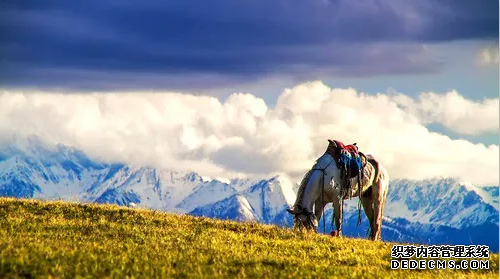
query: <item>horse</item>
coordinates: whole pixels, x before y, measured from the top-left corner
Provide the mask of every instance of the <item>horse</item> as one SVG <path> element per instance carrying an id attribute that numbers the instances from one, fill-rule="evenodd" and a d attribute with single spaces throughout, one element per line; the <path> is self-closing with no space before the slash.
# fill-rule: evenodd
<path id="1" fill-rule="evenodd" d="M 365 213 L 368 219 L 370 226 L 370 230 L 369 239 L 376 241 L 381 239 L 381 232 L 382 218 L 389 182 L 389 176 L 385 168 L 371 155 L 366 155 L 362 154 L 366 159 L 361 171 L 355 176 L 350 179 L 350 188 L 345 188 L 345 177 L 342 177 L 342 171 L 338 164 L 338 155 L 343 147 L 338 145 L 338 141 L 329 140 L 328 148 L 322 156 L 318 158 L 313 166 L 304 176 L 302 180 L 298 191 L 296 200 L 292 208 L 286 210 L 294 216 L 294 228 L 303 228 L 317 232 L 318 222 L 321 218 L 326 204 L 333 202 L 336 231 L 332 231 L 333 235 L 342 236 L 343 202 L 351 197 L 359 197 Z"/>

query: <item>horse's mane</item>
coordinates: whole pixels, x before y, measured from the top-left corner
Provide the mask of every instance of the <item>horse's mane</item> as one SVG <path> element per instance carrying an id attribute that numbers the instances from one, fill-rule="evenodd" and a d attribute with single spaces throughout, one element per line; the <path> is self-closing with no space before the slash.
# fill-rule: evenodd
<path id="1" fill-rule="evenodd" d="M 314 170 L 317 170 L 313 167 L 305 174 L 300 184 L 297 194 L 297 199 L 294 205 L 294 207 L 301 204 L 302 198 L 303 198 L 303 194 L 308 182 L 310 177 Z M 328 153 L 329 149 L 326 150 L 325 154 L 329 154 L 333 157 L 334 156 L 330 153 Z M 317 163 L 318 165 L 318 161 L 321 157 L 316 160 L 315 167 Z M 330 143 L 329 147 L 330 149 L 330 145 L 331 145 Z"/>
<path id="2" fill-rule="evenodd" d="M 297 193 L 297 197 L 298 197 L 294 205 L 294 207 L 301 204 L 301 199 L 302 201 L 304 191 L 306 187 L 310 177 L 313 171 L 313 169 L 310 169 L 304 176 L 301 182 Z"/>
<path id="3" fill-rule="evenodd" d="M 294 207 L 301 204 L 304 193 L 305 188 L 306 190 L 307 182 L 309 182 L 309 178 L 310 178 L 312 173 L 316 170 L 315 166 L 317 165 L 319 160 L 326 154 L 328 154 L 334 158 L 335 158 L 334 154 L 333 153 L 333 145 L 330 143 L 324 154 L 316 160 L 313 167 L 309 170 L 306 173 L 302 179 L 300 183 L 299 188 L 297 191 L 297 199 L 295 202 Z"/>

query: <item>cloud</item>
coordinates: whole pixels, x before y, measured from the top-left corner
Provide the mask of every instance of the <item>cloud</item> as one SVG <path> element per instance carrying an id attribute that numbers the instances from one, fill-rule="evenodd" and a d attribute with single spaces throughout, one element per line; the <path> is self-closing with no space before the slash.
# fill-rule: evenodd
<path id="1" fill-rule="evenodd" d="M 415 100 L 403 94 L 398 94 L 393 97 L 394 101 L 405 109 L 419 118 L 422 124 L 438 123 L 457 133 L 469 135 L 475 135 L 487 133 L 498 133 L 499 127 L 499 98 L 485 99 L 481 101 L 477 101 L 469 100 L 460 95 L 456 91 L 452 91 L 445 94 L 427 93 L 420 94 L 419 99 Z"/>
<path id="2" fill-rule="evenodd" d="M 455 176 L 479 184 L 498 184 L 499 145 L 474 144 L 464 140 L 454 140 L 444 135 L 431 132 L 423 125 L 420 113 L 423 101 L 412 101 L 411 106 L 404 108 L 388 94 L 368 95 L 349 89 L 329 88 L 319 81 L 300 84 L 283 91 L 274 107 L 268 107 L 264 100 L 247 93 L 235 93 L 223 102 L 214 97 L 162 92 L 70 94 L 5 91 L 0 97 L 0 139 L 9 140 L 15 135 L 25 137 L 34 134 L 51 143 L 62 143 L 82 149 L 91 156 L 107 161 L 123 161 L 135 164 L 147 164 L 160 167 L 193 170 L 205 175 L 223 176 L 240 175 L 266 175 L 280 171 L 299 178 L 326 149 L 328 139 L 338 139 L 347 143 L 357 142 L 363 152 L 374 154 L 388 168 L 391 177 L 424 178 L 439 176 Z M 429 98 L 460 99 L 458 95 L 449 93 L 445 95 L 424 95 L 423 99 Z M 492 120 L 488 114 L 481 120 L 480 114 L 474 116 L 477 123 Z M 462 100 L 468 105 L 472 101 Z M 445 116 L 448 108 L 444 106 Z"/>
<path id="3" fill-rule="evenodd" d="M 0 65 L 0 83 L 12 86 L 30 85 L 47 88 L 62 87 L 85 89 L 160 88 L 202 87 L 200 83 L 215 80 L 202 78 L 208 76 L 220 76 L 214 83 L 242 82 L 282 75 L 295 78 L 308 79 L 334 75 L 354 77 L 393 74 L 424 73 L 439 71 L 444 64 L 421 46 L 463 40 L 498 40 L 498 3 L 494 1 L 471 2 L 464 0 L 450 2 L 425 0 L 419 1 L 402 0 L 380 1 L 371 0 L 360 2 L 343 0 L 279 1 L 151 1 L 138 3 L 130 0 L 87 1 L 83 4 L 59 0 L 17 5 L 7 1 L 0 2 L 0 55 L 3 59 Z M 166 82 L 160 78 L 148 79 L 148 75 L 165 77 Z"/>
<path id="4" fill-rule="evenodd" d="M 477 58 L 480 65 L 484 66 L 493 65 L 497 65 L 498 67 L 499 59 L 499 48 L 498 43 L 497 45 L 485 47 L 479 53 Z"/>

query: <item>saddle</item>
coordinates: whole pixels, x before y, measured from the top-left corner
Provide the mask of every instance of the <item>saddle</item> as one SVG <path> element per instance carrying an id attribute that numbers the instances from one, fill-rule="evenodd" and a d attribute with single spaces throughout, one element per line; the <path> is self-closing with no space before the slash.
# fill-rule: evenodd
<path id="1" fill-rule="evenodd" d="M 357 176 L 361 174 L 363 169 L 367 162 L 367 158 L 359 149 L 356 143 L 350 145 L 346 145 L 338 140 L 328 140 L 330 144 L 329 145 L 327 150 L 332 156 L 336 162 L 338 168 L 346 170 L 349 179 L 355 178 Z"/>

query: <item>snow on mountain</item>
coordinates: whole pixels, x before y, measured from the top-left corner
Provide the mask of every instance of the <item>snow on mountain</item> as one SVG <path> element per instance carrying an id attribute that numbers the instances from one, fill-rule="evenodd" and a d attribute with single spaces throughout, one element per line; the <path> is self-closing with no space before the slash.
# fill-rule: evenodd
<path id="1" fill-rule="evenodd" d="M 237 190 L 232 186 L 226 183 L 221 182 L 218 180 L 213 180 L 199 185 L 184 199 L 176 207 L 176 208 L 184 211 L 189 212 L 196 208 L 222 200 L 232 195 L 237 193 Z"/>
<path id="2" fill-rule="evenodd" d="M 482 201 L 492 206 L 498 211 L 499 209 L 499 201 L 498 197 L 499 191 L 499 187 L 492 186 L 482 187 L 478 187 L 471 185 L 473 184 L 467 183 L 469 184 L 463 184 L 465 188 L 466 187 L 468 191 L 473 191 L 480 197 Z"/>
<path id="3" fill-rule="evenodd" d="M 401 218 L 424 224 L 445 225 L 450 227 L 459 228 L 465 227 L 472 224 L 476 225 L 488 222 L 498 224 L 498 204 L 494 204 L 492 197 L 482 190 L 472 185 L 464 185 L 455 179 L 449 178 L 445 179 L 435 179 L 419 181 L 401 180 L 395 180 L 391 181 L 384 211 L 384 215 L 393 218 Z"/>
<path id="4" fill-rule="evenodd" d="M 230 179 L 229 184 L 239 192 L 245 191 L 245 190 L 259 182 L 262 179 L 243 178 L 232 178 L 234 179 Z"/>
<path id="5" fill-rule="evenodd" d="M 481 187 L 480 189 L 482 193 L 482 195 L 486 196 L 485 200 L 489 200 L 489 203 L 493 205 L 494 207 L 498 209 L 499 201 L 499 187 L 497 186 L 487 186 L 485 187 Z"/>
<path id="6" fill-rule="evenodd" d="M 252 206 L 259 219 L 266 223 L 270 223 L 272 219 L 276 217 L 277 215 L 293 205 L 296 196 L 291 187 L 291 183 L 283 177 L 277 176 L 267 180 L 262 180 L 244 191 L 243 194 Z"/>
<path id="7" fill-rule="evenodd" d="M 92 161 L 84 154 L 77 150 L 59 145 L 50 150 L 44 146 L 35 138 L 29 138 L 27 145 L 23 150 L 14 144 L 0 150 L 0 173 L 0 193 L 10 193 L 11 196 L 22 197 L 41 197 L 49 199 L 55 199 L 59 198 L 66 199 L 79 200 L 80 195 L 86 188 L 90 187 L 105 170 L 104 165 Z"/>
<path id="8" fill-rule="evenodd" d="M 243 222 L 258 221 L 258 219 L 253 211 L 252 207 L 246 198 L 242 195 L 236 194 L 215 203 L 199 207 L 190 212 L 191 215 L 198 216 L 203 216 L 213 218 L 234 220 Z"/>
<path id="9" fill-rule="evenodd" d="M 134 202 L 139 206 L 168 211 L 174 211 L 175 206 L 191 193 L 194 188 L 203 183 L 202 179 L 198 174 L 191 172 L 187 173 L 177 171 L 159 170 L 147 167 L 132 167 L 121 165 L 115 165 L 113 170 L 108 173 L 107 179 L 96 187 L 94 187 L 85 193 L 84 199 L 90 201 L 94 199 L 98 202 L 105 200 L 106 202 L 122 204 L 118 202 L 113 202 L 113 198 L 102 199 L 102 197 L 110 194 L 117 195 L 133 195 L 137 197 Z"/>
<path id="10" fill-rule="evenodd" d="M 243 210 L 247 219 L 257 220 L 262 223 L 284 225 L 290 226 L 292 222 L 291 216 L 285 210 L 293 205 L 296 196 L 293 190 L 291 182 L 285 176 L 276 176 L 268 180 L 261 180 L 242 191 L 226 199 L 202 206 L 191 211 L 190 214 L 197 215 L 201 215 L 213 218 L 216 211 L 221 217 L 234 216 L 240 216 Z M 229 201 L 240 203 L 237 207 L 227 206 Z M 251 213 L 252 218 L 248 217 Z"/>
<path id="11" fill-rule="evenodd" d="M 153 168 L 128 166 L 123 164 L 103 164 L 95 162 L 78 150 L 60 145 L 54 146 L 46 146 L 34 136 L 26 141 L 16 142 L 0 150 L 0 195 L 19 197 L 69 200 L 90 202 L 111 203 L 126 205 L 132 202 L 144 207 L 163 210 L 174 210 L 176 205 L 189 195 L 196 186 L 203 183 L 203 179 L 196 173 L 165 170 L 158 170 Z"/>

